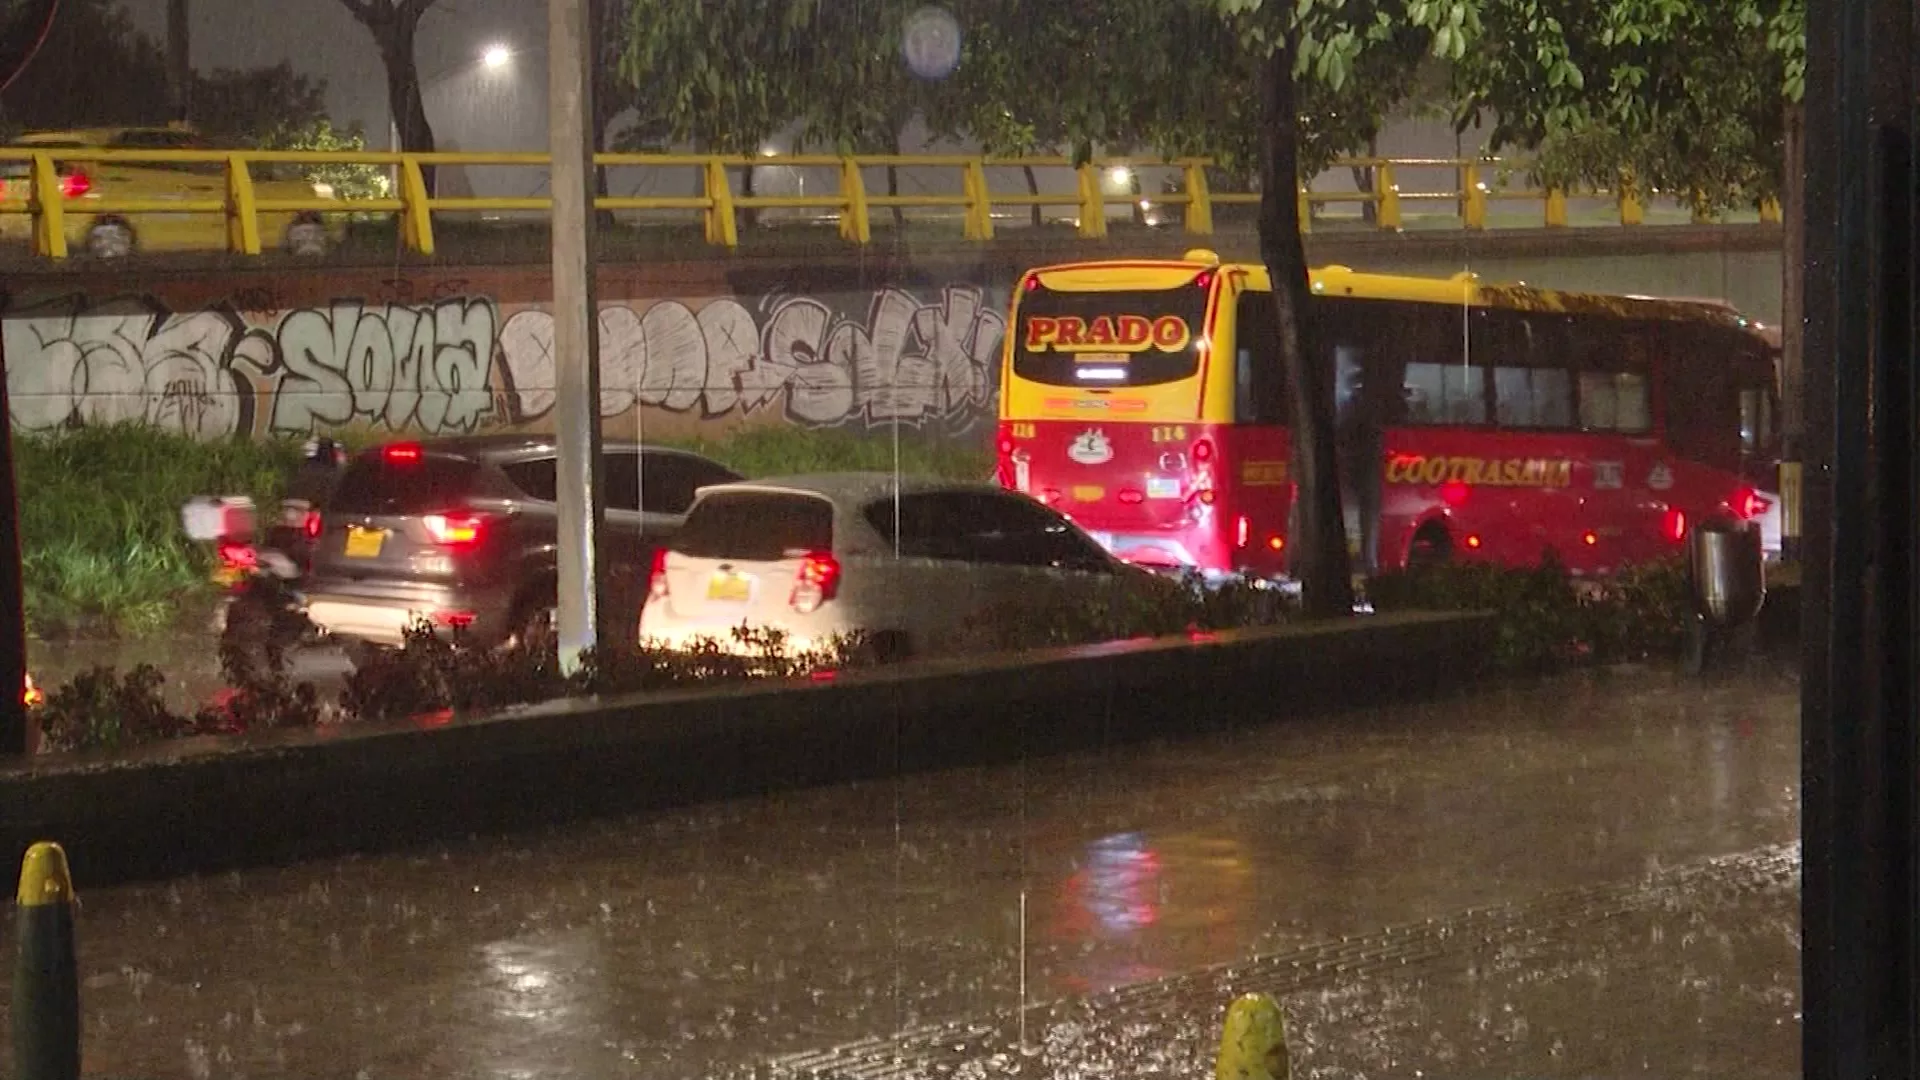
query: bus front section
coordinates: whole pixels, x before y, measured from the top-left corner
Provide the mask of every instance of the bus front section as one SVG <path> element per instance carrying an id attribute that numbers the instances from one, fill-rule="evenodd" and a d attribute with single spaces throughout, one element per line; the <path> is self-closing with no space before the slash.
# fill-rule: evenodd
<path id="1" fill-rule="evenodd" d="M 1055 268 L 1028 273 L 1016 291 L 1001 388 L 996 471 L 1002 486 L 1030 495 L 1069 516 L 1118 557 L 1152 569 L 1196 572 L 1211 578 L 1247 573 L 1274 577 L 1284 569 L 1285 483 L 1284 438 L 1263 441 L 1232 424 L 1231 394 L 1209 388 L 1232 385 L 1216 346 L 1224 284 L 1218 264 L 1137 262 Z M 1276 506 L 1249 506 L 1249 492 L 1265 492 Z"/>

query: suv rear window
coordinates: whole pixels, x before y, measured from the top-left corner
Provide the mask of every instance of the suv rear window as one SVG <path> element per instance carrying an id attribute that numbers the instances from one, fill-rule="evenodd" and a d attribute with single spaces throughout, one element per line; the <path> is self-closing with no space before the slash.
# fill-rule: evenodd
<path id="1" fill-rule="evenodd" d="M 467 460 L 428 456 L 418 461 L 390 463 L 376 456 L 357 459 L 345 472 L 327 505 L 331 511 L 353 514 L 406 515 L 426 513 L 449 508 L 463 498 L 477 494 L 480 465 Z"/>
<path id="2" fill-rule="evenodd" d="M 777 561 L 799 552 L 830 550 L 833 539 L 833 506 L 829 501 L 813 495 L 760 492 L 720 492 L 698 500 L 671 544 L 673 550 L 692 557 L 749 561 Z"/>

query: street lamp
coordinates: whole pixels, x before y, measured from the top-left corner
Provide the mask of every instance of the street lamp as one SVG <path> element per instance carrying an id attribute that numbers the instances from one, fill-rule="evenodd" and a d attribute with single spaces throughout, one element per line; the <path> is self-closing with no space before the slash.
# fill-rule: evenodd
<path id="1" fill-rule="evenodd" d="M 511 65 L 515 55 L 514 49 L 503 43 L 495 43 L 487 46 L 475 57 L 418 80 L 422 95 L 442 82 L 462 74 L 477 66 L 489 73 L 501 73 Z M 397 120 L 390 112 L 390 152 L 398 152 L 400 148 Z"/>

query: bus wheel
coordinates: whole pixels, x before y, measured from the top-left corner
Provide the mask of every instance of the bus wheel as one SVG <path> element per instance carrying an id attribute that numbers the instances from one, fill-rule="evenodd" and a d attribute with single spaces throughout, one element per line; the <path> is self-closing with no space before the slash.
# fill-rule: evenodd
<path id="1" fill-rule="evenodd" d="M 1452 550 L 1451 539 L 1445 528 L 1436 524 L 1430 524 L 1420 528 L 1414 536 L 1409 549 L 1407 561 L 1409 569 L 1419 569 L 1443 565 L 1450 561 Z"/>

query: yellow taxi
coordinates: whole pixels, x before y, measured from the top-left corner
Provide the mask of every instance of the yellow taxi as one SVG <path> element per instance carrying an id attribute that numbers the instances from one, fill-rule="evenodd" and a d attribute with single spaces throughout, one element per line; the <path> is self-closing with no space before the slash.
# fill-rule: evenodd
<path id="1" fill-rule="evenodd" d="M 52 152 L 65 208 L 65 229 L 70 250 L 102 258 L 122 257 L 143 251 L 218 251 L 229 247 L 225 215 L 212 212 L 175 212 L 146 208 L 131 213 L 95 212 L 90 208 L 106 203 L 222 203 L 227 197 L 226 165 L 221 162 L 152 162 L 87 159 L 87 151 L 225 150 L 190 129 L 174 127 L 119 127 L 31 133 L 13 140 L 8 149 Z M 296 255 L 321 255 L 340 238 L 342 227 L 311 211 L 262 211 L 258 215 L 262 248 L 276 247 Z M 32 215 L 26 212 L 31 196 L 31 165 L 27 159 L 0 160 L 0 212 L 0 236 L 0 242 L 31 243 Z M 330 187 L 301 178 L 296 167 L 254 163 L 249 170 L 257 200 L 334 198 Z"/>

